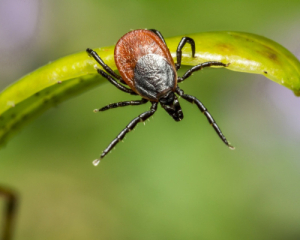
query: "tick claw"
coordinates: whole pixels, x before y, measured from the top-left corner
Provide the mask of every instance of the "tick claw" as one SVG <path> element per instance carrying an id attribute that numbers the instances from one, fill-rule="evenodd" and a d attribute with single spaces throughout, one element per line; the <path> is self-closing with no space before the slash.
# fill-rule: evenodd
<path id="1" fill-rule="evenodd" d="M 235 150 L 235 147 L 231 145 L 228 145 L 229 149 L 231 150 Z"/>
<path id="2" fill-rule="evenodd" d="M 100 159 L 96 159 L 93 161 L 93 165 L 96 166 L 100 163 Z"/>

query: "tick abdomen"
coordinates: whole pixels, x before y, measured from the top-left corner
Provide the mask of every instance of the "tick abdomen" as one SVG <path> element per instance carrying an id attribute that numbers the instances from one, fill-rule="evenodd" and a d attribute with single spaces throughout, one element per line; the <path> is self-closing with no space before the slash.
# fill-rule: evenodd
<path id="1" fill-rule="evenodd" d="M 137 93 L 139 93 L 136 88 L 137 84 L 135 82 L 135 71 L 137 63 L 143 58 L 148 55 L 155 55 L 163 57 L 170 65 L 173 69 L 175 75 L 177 76 L 175 65 L 170 53 L 167 47 L 158 36 L 154 33 L 148 30 L 136 30 L 126 34 L 120 39 L 116 45 L 115 50 L 115 62 L 118 69 L 122 78 L 126 83 L 129 87 Z M 157 101 L 156 96 L 154 99 L 153 97 L 149 98 L 147 96 L 149 95 L 140 95 L 150 100 Z M 141 64 L 144 66 L 146 64 Z"/>
<path id="2" fill-rule="evenodd" d="M 176 75 L 172 67 L 163 56 L 155 54 L 147 54 L 142 57 L 138 60 L 134 70 L 134 80 L 135 88 L 140 95 L 150 100 L 156 101 L 167 92 L 172 91 L 176 86 Z"/>

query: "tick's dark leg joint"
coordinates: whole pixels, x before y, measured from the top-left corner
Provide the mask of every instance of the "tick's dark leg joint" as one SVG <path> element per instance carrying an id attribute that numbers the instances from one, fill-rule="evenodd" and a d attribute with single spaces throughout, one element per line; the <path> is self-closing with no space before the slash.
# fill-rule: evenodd
<path id="1" fill-rule="evenodd" d="M 201 101 L 196 98 L 196 97 L 189 95 L 183 93 L 185 92 L 178 87 L 177 86 L 176 93 L 184 99 L 191 103 L 195 103 L 199 109 L 206 117 L 210 124 L 214 129 L 223 142 L 231 149 L 234 149 L 234 147 L 229 144 L 226 138 L 223 134 L 215 121 L 206 108 L 201 102 Z"/>
<path id="2" fill-rule="evenodd" d="M 211 61 L 209 62 L 205 62 L 195 66 L 190 69 L 180 78 L 178 78 L 178 83 L 183 81 L 192 75 L 193 72 L 201 70 L 205 67 L 217 66 L 221 66 L 226 67 L 230 64 L 225 64 L 221 62 Z"/>
<path id="3" fill-rule="evenodd" d="M 195 43 L 193 39 L 189 37 L 183 37 L 180 42 L 177 48 L 176 54 L 177 56 L 177 63 L 175 64 L 176 68 L 176 70 L 180 69 L 181 65 L 182 53 L 182 49 L 186 43 L 189 43 L 191 46 L 192 53 L 192 57 L 195 57 Z"/>
<path id="4" fill-rule="evenodd" d="M 7 240 L 13 239 L 12 238 L 13 229 L 15 217 L 17 204 L 17 197 L 15 193 L 12 190 L 1 187 L 0 188 L 0 196 L 3 195 L 7 200 L 7 202 L 5 208 L 5 220 L 3 224 L 3 230 L 1 227 L 1 231 L 0 234 L 2 234 L 2 238 L 0 235 L 0 239 Z"/>
<path id="5" fill-rule="evenodd" d="M 159 37 L 160 37 L 160 39 L 165 43 L 163 44 L 167 45 L 164 39 L 164 38 L 160 32 L 161 31 L 159 31 L 155 29 L 148 29 L 148 30 L 153 32 L 154 33 Z"/>
<path id="6" fill-rule="evenodd" d="M 121 76 L 117 75 L 109 66 L 104 63 L 104 62 L 97 53 L 93 50 L 89 48 L 87 48 L 86 51 L 89 55 L 90 56 L 92 56 L 104 69 L 104 70 L 112 76 L 119 80 L 124 82 Z"/>
<path id="7" fill-rule="evenodd" d="M 114 108 L 127 106 L 131 105 L 132 106 L 144 104 L 148 102 L 148 100 L 147 99 L 144 99 L 140 100 L 130 101 L 126 101 L 115 103 L 113 103 L 99 109 L 95 109 L 94 112 L 96 112 L 108 110 Z"/>
<path id="8" fill-rule="evenodd" d="M 138 95 L 132 90 L 127 88 L 119 83 L 112 77 L 106 73 L 102 70 L 98 68 L 97 67 L 97 72 L 105 78 L 111 83 L 119 89 L 123 91 L 132 95 Z"/>
<path id="9" fill-rule="evenodd" d="M 151 105 L 150 111 L 145 112 L 141 114 L 137 117 L 132 120 L 119 134 L 109 145 L 103 152 L 100 157 L 100 158 L 93 161 L 93 163 L 95 166 L 99 164 L 100 160 L 106 156 L 116 145 L 118 142 L 122 141 L 126 134 L 135 128 L 135 127 L 139 122 L 143 122 L 153 115 L 157 109 L 158 102 L 152 102 L 152 107 Z"/>

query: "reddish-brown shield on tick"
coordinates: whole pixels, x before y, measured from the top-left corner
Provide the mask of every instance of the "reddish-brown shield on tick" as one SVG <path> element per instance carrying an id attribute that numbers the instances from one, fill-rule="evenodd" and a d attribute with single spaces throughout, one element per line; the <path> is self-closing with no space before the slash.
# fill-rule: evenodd
<path id="1" fill-rule="evenodd" d="M 121 76 L 117 74 L 108 66 L 104 62 L 96 52 L 88 48 L 86 51 L 102 66 L 105 71 L 97 67 L 97 71 L 111 83 L 119 89 L 132 95 L 138 95 L 143 99 L 139 100 L 127 101 L 110 104 L 102 108 L 94 110 L 96 112 L 124 106 L 145 104 L 150 101 L 151 105 L 150 110 L 141 114 L 130 122 L 108 146 L 103 152 L 99 158 L 93 161 L 93 165 L 98 165 L 101 159 L 119 142 L 124 138 L 126 134 L 132 130 L 139 122 L 143 122 L 153 115 L 157 109 L 158 102 L 175 121 L 181 121 L 183 118 L 183 113 L 176 94 L 191 103 L 195 103 L 201 112 L 204 113 L 210 123 L 220 138 L 229 148 L 234 149 L 228 142 L 213 118 L 205 107 L 196 97 L 186 94 L 179 88 L 178 84 L 188 78 L 194 72 L 200 70 L 205 67 L 216 66 L 228 67 L 229 63 L 216 62 L 214 61 L 201 63 L 193 67 L 189 70 L 181 77 L 177 77 L 177 70 L 181 67 L 182 49 L 187 42 L 191 45 L 192 57 L 195 57 L 195 43 L 193 39 L 188 37 L 183 37 L 179 43 L 177 50 L 177 62 L 175 65 L 169 50 L 163 37 L 159 31 L 152 29 L 141 29 L 132 31 L 126 34 L 120 39 L 116 45 L 114 54 L 115 62 Z"/>

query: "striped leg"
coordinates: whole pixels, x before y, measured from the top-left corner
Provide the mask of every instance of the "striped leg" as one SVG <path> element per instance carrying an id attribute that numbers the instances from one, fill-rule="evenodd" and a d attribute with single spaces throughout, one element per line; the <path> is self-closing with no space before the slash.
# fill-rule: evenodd
<path id="1" fill-rule="evenodd" d="M 223 142 L 231 149 L 233 150 L 234 148 L 233 146 L 229 144 L 226 138 L 223 134 L 215 121 L 206 108 L 201 102 L 201 101 L 196 98 L 196 97 L 189 95 L 183 93 L 185 92 L 178 87 L 177 86 L 176 93 L 184 99 L 191 103 L 195 103 L 201 112 L 204 113 L 210 124 L 214 129 Z"/>
<path id="2" fill-rule="evenodd" d="M 139 122 L 143 122 L 153 115 L 157 109 L 158 102 L 152 102 L 152 107 L 151 105 L 150 111 L 145 112 L 141 114 L 137 117 L 132 120 L 119 134 L 108 146 L 103 152 L 99 158 L 93 161 L 93 163 L 96 167 L 100 162 L 100 160 L 106 156 L 116 145 L 119 142 L 124 138 L 127 133 L 134 129 L 134 128 Z"/>
<path id="3" fill-rule="evenodd" d="M 120 90 L 124 92 L 128 93 L 132 95 L 136 95 L 138 94 L 133 91 L 133 90 L 126 87 L 116 81 L 113 77 L 109 75 L 105 72 L 102 70 L 98 68 L 96 68 L 98 73 L 108 80 L 109 82 L 115 86 Z"/>
<path id="4" fill-rule="evenodd" d="M 165 39 L 164 38 L 160 32 L 161 31 L 159 31 L 155 29 L 149 29 L 147 30 L 151 31 L 157 35 L 164 43 L 166 45 Z"/>
<path id="5" fill-rule="evenodd" d="M 132 106 L 144 104 L 148 102 L 149 101 L 145 99 L 141 99 L 141 100 L 130 101 L 126 101 L 115 103 L 113 103 L 99 109 L 95 109 L 94 112 L 96 112 L 108 110 L 114 108 L 127 106 L 132 105 Z"/>
<path id="6" fill-rule="evenodd" d="M 186 45 L 184 44 L 189 43 L 191 45 L 192 53 L 192 57 L 195 57 L 195 42 L 192 38 L 188 37 L 183 37 L 180 42 L 177 48 L 176 54 L 177 56 L 177 63 L 175 64 L 176 68 L 176 70 L 179 70 L 181 66 L 182 52 L 182 48 Z"/>
<path id="7" fill-rule="evenodd" d="M 221 66 L 225 67 L 229 66 L 229 62 L 228 64 L 221 63 L 223 62 L 209 61 L 211 62 L 205 62 L 195 66 L 188 70 L 183 76 L 178 78 L 178 83 L 182 82 L 183 81 L 192 75 L 193 72 L 201 70 L 205 67 L 217 66 Z"/>
<path id="8" fill-rule="evenodd" d="M 117 74 L 107 65 L 106 65 L 99 55 L 93 50 L 89 48 L 87 48 L 86 51 L 87 52 L 89 56 L 93 57 L 104 69 L 104 70 L 108 73 L 113 77 L 123 82 L 124 83 L 123 79 L 122 78 L 122 77 Z"/>

